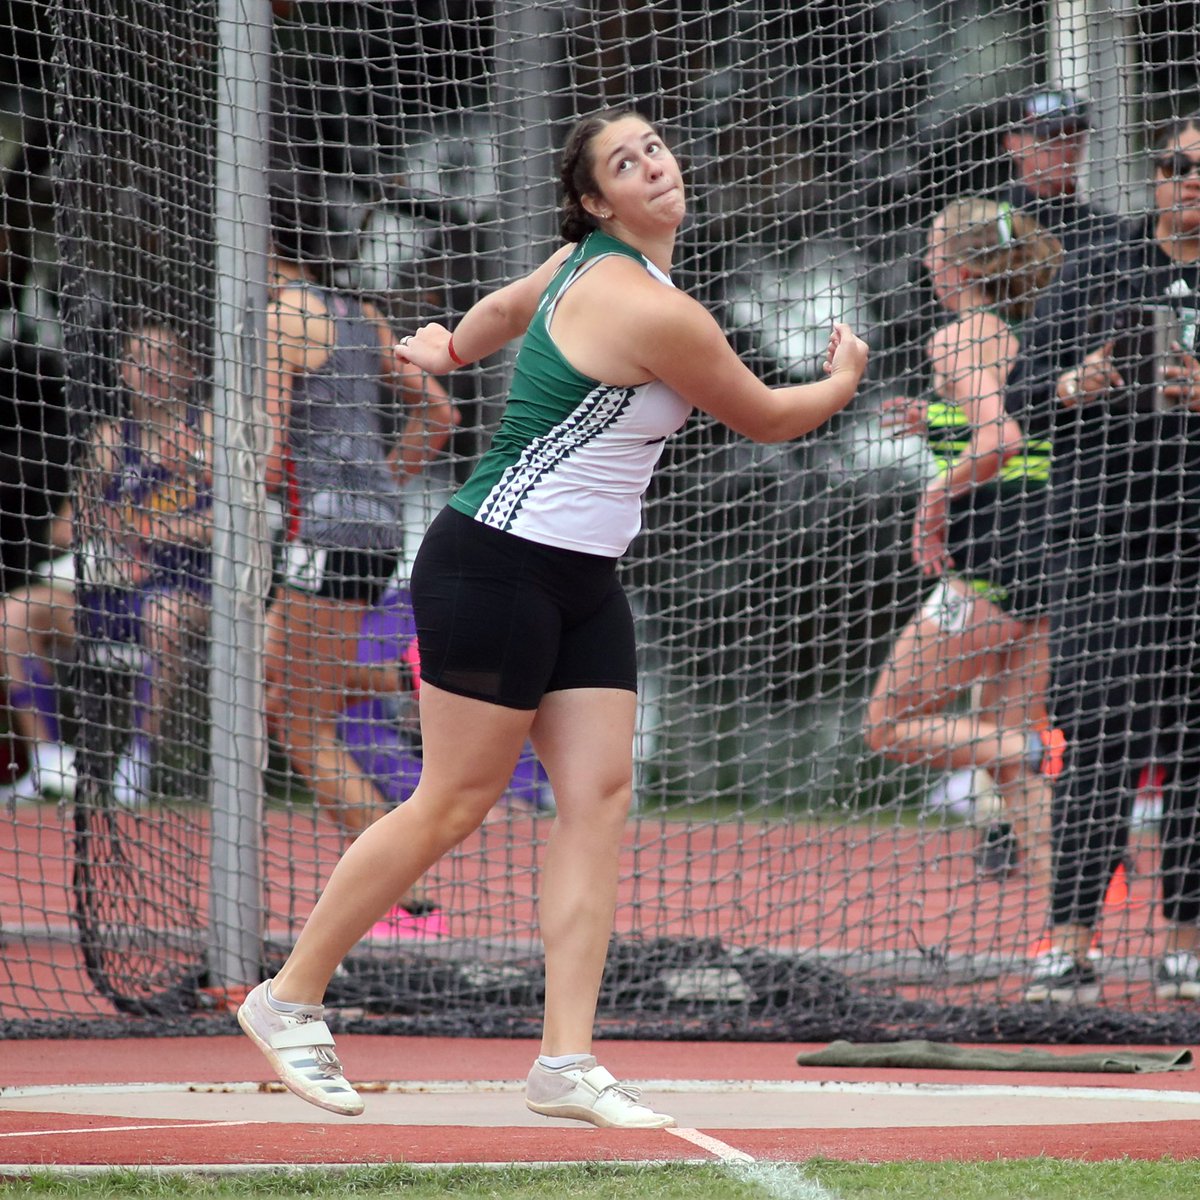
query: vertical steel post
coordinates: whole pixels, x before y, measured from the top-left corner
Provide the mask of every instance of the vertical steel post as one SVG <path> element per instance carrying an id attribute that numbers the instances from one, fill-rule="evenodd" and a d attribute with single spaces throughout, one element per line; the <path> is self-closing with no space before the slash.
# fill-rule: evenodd
<path id="1" fill-rule="evenodd" d="M 209 969 L 213 986 L 234 987 L 258 981 L 261 961 L 263 774 L 267 750 L 263 698 L 264 607 L 269 583 L 269 558 L 262 465 L 268 439 L 262 413 L 263 335 L 269 238 L 266 165 L 268 152 L 271 21 L 270 0 L 219 0 L 215 196 L 216 302 L 214 343 L 213 598 L 211 641 L 211 788 L 212 824 Z"/>

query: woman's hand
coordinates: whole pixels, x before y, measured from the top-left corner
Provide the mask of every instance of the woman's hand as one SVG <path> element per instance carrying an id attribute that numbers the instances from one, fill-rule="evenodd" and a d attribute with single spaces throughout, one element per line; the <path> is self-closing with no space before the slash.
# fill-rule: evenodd
<path id="1" fill-rule="evenodd" d="M 944 476 L 939 472 L 938 477 L 929 484 L 923 492 L 919 501 L 913 527 L 913 557 L 923 574 L 929 576 L 940 575 L 954 566 L 946 547 L 949 495 Z"/>
<path id="2" fill-rule="evenodd" d="M 1163 369 L 1163 397 L 1173 405 L 1194 411 L 1200 411 L 1200 360 L 1186 351 L 1177 342 L 1171 345 L 1172 356 Z"/>
<path id="3" fill-rule="evenodd" d="M 861 378 L 866 366 L 869 349 L 865 341 L 857 336 L 848 324 L 835 323 L 829 341 L 823 367 L 826 374 L 852 373 L 856 384 Z"/>
<path id="4" fill-rule="evenodd" d="M 881 417 L 883 428 L 894 436 L 906 436 L 925 437 L 928 432 L 928 401 L 922 397 L 914 397 L 903 395 L 895 395 L 884 399 L 881 405 Z"/>
<path id="5" fill-rule="evenodd" d="M 451 332 L 440 323 L 432 322 L 421 327 L 413 334 L 400 338 L 394 350 L 396 357 L 432 375 L 443 375 L 451 373 L 458 364 L 450 354 Z"/>
<path id="6" fill-rule="evenodd" d="M 1088 355 L 1079 366 L 1065 372 L 1059 378 L 1055 394 L 1064 406 L 1069 408 L 1090 402 L 1108 391 L 1124 386 L 1124 379 L 1111 362 L 1115 343 L 1110 342 Z"/>

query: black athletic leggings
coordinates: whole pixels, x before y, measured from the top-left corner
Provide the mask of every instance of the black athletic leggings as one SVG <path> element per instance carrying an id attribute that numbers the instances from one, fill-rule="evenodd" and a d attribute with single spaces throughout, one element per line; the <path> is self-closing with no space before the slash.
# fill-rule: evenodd
<path id="1" fill-rule="evenodd" d="M 1161 855 L 1163 916 L 1171 922 L 1196 923 L 1200 918 L 1200 542 L 1191 530 L 1170 533 L 1091 536 L 1083 531 L 1073 545 L 1055 556 L 1054 573 L 1062 591 L 1053 608 L 1053 670 L 1050 713 L 1067 738 L 1066 767 L 1056 786 L 1054 809 L 1055 862 L 1051 917 L 1054 924 L 1095 925 L 1112 872 L 1127 845 L 1132 801 L 1141 770 L 1152 761 L 1165 770 Z"/>

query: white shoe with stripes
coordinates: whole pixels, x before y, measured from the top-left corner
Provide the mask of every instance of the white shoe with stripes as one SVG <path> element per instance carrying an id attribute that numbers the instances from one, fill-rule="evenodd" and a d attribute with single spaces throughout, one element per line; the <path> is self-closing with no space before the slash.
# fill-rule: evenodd
<path id="1" fill-rule="evenodd" d="M 529 1074 L 526 1089 L 526 1103 L 529 1110 L 546 1116 L 581 1120 L 603 1128 L 660 1129 L 676 1126 L 674 1118 L 657 1112 L 641 1102 L 639 1089 L 618 1082 L 604 1067 L 597 1065 L 594 1057 L 589 1056 L 570 1067 L 551 1069 L 536 1061 Z"/>
<path id="2" fill-rule="evenodd" d="M 269 1002 L 267 992 L 268 984 L 263 982 L 250 991 L 237 1013 L 238 1024 L 264 1054 L 286 1087 L 298 1096 L 319 1107 L 338 1114 L 353 1116 L 363 1113 L 364 1102 L 344 1077 L 342 1065 L 333 1050 L 334 1040 L 324 1019 L 323 1005 L 307 1005 L 295 1012 L 279 1012 Z"/>

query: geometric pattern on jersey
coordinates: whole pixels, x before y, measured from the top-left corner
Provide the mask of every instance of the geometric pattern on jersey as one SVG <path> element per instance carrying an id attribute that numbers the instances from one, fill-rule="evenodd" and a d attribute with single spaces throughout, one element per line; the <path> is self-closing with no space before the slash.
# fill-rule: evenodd
<path id="1" fill-rule="evenodd" d="M 628 406 L 634 392 L 633 388 L 601 385 L 588 394 L 566 420 L 543 436 L 529 442 L 516 461 L 510 465 L 477 511 L 477 519 L 493 528 L 510 529 L 527 495 L 565 459 L 611 428 Z"/>
<path id="2" fill-rule="evenodd" d="M 658 379 L 632 386 L 606 384 L 582 373 L 566 360 L 550 334 L 550 324 L 563 294 L 600 259 L 616 255 L 633 259 L 664 286 L 673 286 L 669 278 L 633 248 L 600 231 L 592 231 L 574 248 L 543 293 L 517 356 L 504 415 L 488 449 L 450 504 L 458 511 L 493 527 L 542 544 L 610 557 L 620 557 L 640 529 L 642 500 L 667 438 L 685 423 L 692 407 Z"/>

